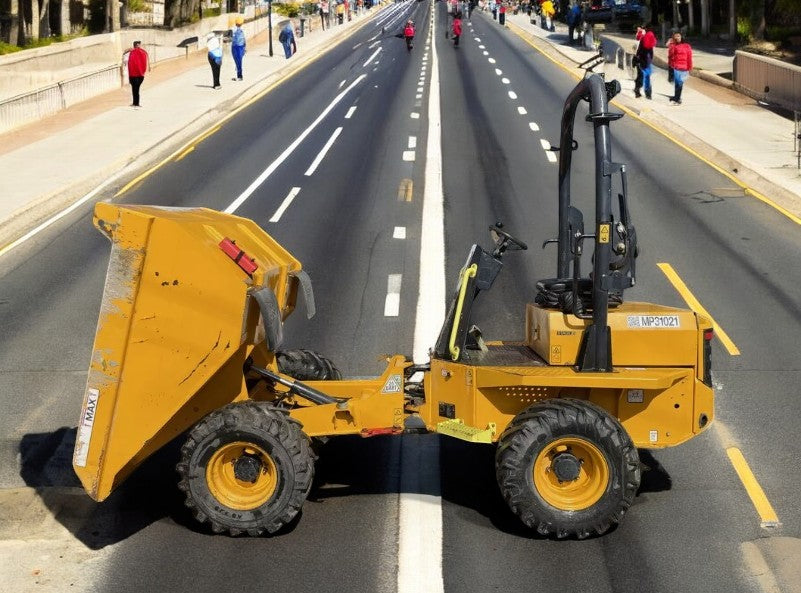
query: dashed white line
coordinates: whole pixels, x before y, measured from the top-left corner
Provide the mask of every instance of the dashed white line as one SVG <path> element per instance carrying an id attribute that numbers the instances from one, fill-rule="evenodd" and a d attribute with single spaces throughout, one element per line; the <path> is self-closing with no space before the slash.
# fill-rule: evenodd
<path id="1" fill-rule="evenodd" d="M 353 106 L 351 106 L 345 116 L 345 119 L 350 119 L 357 108 L 355 105 Z"/>
<path id="2" fill-rule="evenodd" d="M 412 112 L 410 115 L 411 118 L 414 119 L 418 119 L 420 118 L 420 114 L 416 112 Z"/>
<path id="3" fill-rule="evenodd" d="M 412 149 L 416 148 L 417 144 L 417 137 L 415 136 L 409 136 L 408 141 L 408 149 Z"/>
<path id="4" fill-rule="evenodd" d="M 556 154 L 551 150 L 551 145 L 549 141 L 545 139 L 540 140 L 542 146 L 546 153 L 546 156 L 549 162 L 556 163 L 557 159 Z"/>
<path id="5" fill-rule="evenodd" d="M 489 63 L 494 64 L 496 63 L 496 60 L 493 58 L 488 58 Z"/>
<path id="6" fill-rule="evenodd" d="M 403 156 L 402 154 L 403 161 L 409 162 L 415 160 L 415 151 L 413 150 L 406 150 L 408 151 L 403 151 Z"/>
<path id="7" fill-rule="evenodd" d="M 502 79 L 502 83 L 505 84 L 510 84 L 510 79 L 509 79 L 505 77 L 503 78 Z"/>
<path id="8" fill-rule="evenodd" d="M 519 105 L 517 109 L 519 114 L 523 115 L 527 114 L 527 109 L 526 111 L 525 107 L 520 106 Z"/>
<path id="9" fill-rule="evenodd" d="M 539 128 L 538 124 L 534 122 L 530 122 L 529 125 L 530 129 L 533 131 L 539 131 L 540 128 Z"/>
<path id="10" fill-rule="evenodd" d="M 399 315 L 400 295 L 402 280 L 402 274 L 391 274 L 388 276 L 387 289 L 387 293 L 385 301 L 384 315 L 390 317 L 396 317 Z"/>
<path id="11" fill-rule="evenodd" d="M 393 231 L 393 238 L 396 239 L 406 239 L 406 227 L 396 226 Z"/>
<path id="12" fill-rule="evenodd" d="M 343 127 L 338 127 L 323 147 L 320 152 L 309 167 L 305 173 L 306 176 L 311 176 L 319 165 L 322 160 L 330 149 L 333 144 L 342 131 Z"/>
<path id="13" fill-rule="evenodd" d="M 350 85 L 332 100 L 328 105 L 318 116 L 273 162 L 225 209 L 224 213 L 232 213 L 248 199 L 252 194 L 289 156 L 311 132 L 336 106 L 347 94 L 348 92 L 360 83 L 367 75 L 362 74 Z"/>
<path id="14" fill-rule="evenodd" d="M 297 195 L 301 189 L 300 187 L 293 187 L 290 191 L 274 214 L 268 221 L 274 223 L 279 221 L 281 217 L 284 212 L 292 202 Z"/>
<path id="15" fill-rule="evenodd" d="M 509 90 L 508 95 L 510 98 L 510 99 L 515 100 L 519 97 L 517 95 L 514 91 L 510 91 Z"/>
<path id="16" fill-rule="evenodd" d="M 479 49 L 483 50 L 487 48 L 482 44 L 482 45 L 477 46 L 479 47 Z"/>
<path id="17" fill-rule="evenodd" d="M 501 76 L 503 73 L 501 69 L 496 68 L 495 71 L 496 75 Z"/>
<path id="18" fill-rule="evenodd" d="M 416 99 L 421 99 L 423 96 L 423 94 L 417 94 L 416 97 Z"/>
<path id="19" fill-rule="evenodd" d="M 483 55 L 487 56 L 488 54 L 489 56 L 489 52 L 485 50 L 484 52 L 483 50 Z"/>

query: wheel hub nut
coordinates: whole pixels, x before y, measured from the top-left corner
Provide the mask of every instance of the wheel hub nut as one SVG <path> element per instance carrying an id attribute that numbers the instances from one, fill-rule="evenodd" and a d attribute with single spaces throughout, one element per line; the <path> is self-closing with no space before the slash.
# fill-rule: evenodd
<path id="1" fill-rule="evenodd" d="M 257 481 L 262 469 L 261 461 L 255 457 L 247 455 L 243 455 L 234 462 L 234 474 L 237 480 L 253 483 Z"/>
<path id="2" fill-rule="evenodd" d="M 551 466 L 558 480 L 562 482 L 568 482 L 576 480 L 580 474 L 581 462 L 573 454 L 565 452 L 566 453 L 560 453 L 553 458 Z"/>

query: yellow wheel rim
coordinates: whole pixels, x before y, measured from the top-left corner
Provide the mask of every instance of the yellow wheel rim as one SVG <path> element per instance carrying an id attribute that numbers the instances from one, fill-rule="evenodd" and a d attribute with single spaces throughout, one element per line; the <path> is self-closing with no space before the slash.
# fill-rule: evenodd
<path id="1" fill-rule="evenodd" d="M 533 477 L 536 490 L 547 503 L 560 510 L 569 511 L 576 511 L 588 508 L 600 500 L 607 488 L 609 480 L 609 469 L 606 459 L 598 448 L 588 441 L 578 437 L 567 437 L 558 439 L 548 444 L 538 455 L 533 465 Z M 561 461 L 578 466 L 574 479 L 560 480 L 554 466 Z"/>
<path id="2" fill-rule="evenodd" d="M 213 454 L 206 467 L 206 479 L 210 492 L 218 502 L 230 508 L 238 510 L 252 510 L 268 502 L 275 492 L 278 481 L 278 472 L 272 457 L 262 448 L 251 443 L 241 442 L 233 442 L 224 445 Z M 243 459 L 247 462 L 254 476 L 254 481 L 240 479 L 235 472 L 237 462 L 241 464 Z"/>

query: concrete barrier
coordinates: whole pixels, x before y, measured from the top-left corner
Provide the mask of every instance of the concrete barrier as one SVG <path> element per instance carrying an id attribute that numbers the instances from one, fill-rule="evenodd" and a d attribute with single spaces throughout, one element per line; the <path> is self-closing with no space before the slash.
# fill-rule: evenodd
<path id="1" fill-rule="evenodd" d="M 736 51 L 734 60 L 733 77 L 733 84 L 735 89 L 756 99 L 778 105 L 789 110 L 801 111 L 801 67 L 786 63 L 769 57 L 741 51 Z"/>

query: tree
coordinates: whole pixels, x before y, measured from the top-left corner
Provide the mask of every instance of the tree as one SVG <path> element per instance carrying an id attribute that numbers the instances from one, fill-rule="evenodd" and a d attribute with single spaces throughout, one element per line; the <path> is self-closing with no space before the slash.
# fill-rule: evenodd
<path id="1" fill-rule="evenodd" d="M 21 25 L 19 0 L 10 0 L 10 6 L 9 10 L 10 16 L 10 22 L 9 43 L 12 45 L 17 45 L 21 37 L 20 34 L 20 29 Z"/>

